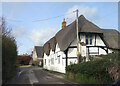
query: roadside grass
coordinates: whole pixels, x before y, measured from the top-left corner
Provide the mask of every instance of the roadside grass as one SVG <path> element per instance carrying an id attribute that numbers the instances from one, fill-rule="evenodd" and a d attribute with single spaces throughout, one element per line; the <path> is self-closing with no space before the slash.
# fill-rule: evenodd
<path id="1" fill-rule="evenodd" d="M 93 77 L 87 77 L 82 74 L 79 73 L 74 75 L 76 76 L 74 77 L 75 81 L 80 83 L 83 84 L 87 84 L 85 83 L 90 84 L 99 84 L 99 81 Z"/>
<path id="2" fill-rule="evenodd" d="M 73 76 L 74 79 L 69 78 L 69 74 L 68 73 L 64 74 L 59 73 L 57 72 L 44 69 L 43 70 L 55 75 L 63 77 L 65 79 L 78 83 L 83 84 L 87 84 L 85 83 L 90 84 L 99 84 L 100 83 L 99 80 L 96 79 L 92 77 L 87 77 L 79 73 L 77 74 L 75 74 L 74 78 Z"/>
<path id="3" fill-rule="evenodd" d="M 86 84 L 100 84 L 98 83 L 100 82 L 92 77 L 87 77 L 79 73 L 77 75 L 76 73 L 74 77 L 73 78 L 75 79 L 71 79 L 70 80 L 69 75 L 67 72 L 65 75 L 57 72 L 44 69 L 43 70 L 55 75 L 63 77 L 65 79 L 66 79 L 76 82 L 77 83 L 84 84 L 88 83 Z"/>
<path id="4" fill-rule="evenodd" d="M 93 77 L 87 77 L 84 75 L 79 73 L 75 74 L 71 73 L 73 74 L 69 74 L 67 72 L 65 78 L 73 81 L 81 84 L 87 84 L 85 83 L 90 84 L 99 84 L 101 82 Z"/>

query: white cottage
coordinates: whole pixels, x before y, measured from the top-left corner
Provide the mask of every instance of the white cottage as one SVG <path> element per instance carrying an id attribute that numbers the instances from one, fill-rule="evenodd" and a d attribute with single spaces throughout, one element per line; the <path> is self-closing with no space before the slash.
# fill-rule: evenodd
<path id="1" fill-rule="evenodd" d="M 45 43 L 43 47 L 44 49 L 44 63 L 43 67 L 46 69 L 63 73 L 65 73 L 65 67 L 71 64 L 76 64 L 77 62 L 77 46 L 76 35 L 76 21 L 67 26 L 65 20 L 62 23 L 62 28 L 55 36 Z M 118 44 L 118 38 L 120 37 L 120 33 L 117 31 L 113 29 L 102 29 L 95 25 L 91 22 L 86 19 L 82 14 L 78 19 L 78 23 L 79 37 L 79 51 L 81 55 L 86 57 L 90 55 L 99 55 L 103 54 L 106 55 L 106 54 L 114 52 L 114 50 L 120 50 L 120 48 Z"/>
<path id="2" fill-rule="evenodd" d="M 32 55 L 32 62 L 35 61 L 35 62 L 39 62 L 39 64 L 42 64 L 43 58 L 43 47 L 41 46 L 34 46 L 34 49 Z"/>

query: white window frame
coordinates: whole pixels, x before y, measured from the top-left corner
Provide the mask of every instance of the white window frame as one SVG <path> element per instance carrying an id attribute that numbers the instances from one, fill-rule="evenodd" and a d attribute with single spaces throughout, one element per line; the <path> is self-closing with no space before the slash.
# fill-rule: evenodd
<path id="1" fill-rule="evenodd" d="M 91 45 L 93 44 L 93 35 L 91 34 L 87 35 L 85 35 L 85 42 L 87 45 Z M 88 44 L 86 42 L 86 40 L 88 40 Z M 91 41 L 92 39 L 92 43 L 90 43 Z"/>

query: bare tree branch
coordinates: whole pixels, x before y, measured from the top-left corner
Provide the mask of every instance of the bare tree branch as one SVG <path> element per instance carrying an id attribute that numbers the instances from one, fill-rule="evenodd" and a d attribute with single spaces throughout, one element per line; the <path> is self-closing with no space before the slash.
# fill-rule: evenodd
<path id="1" fill-rule="evenodd" d="M 7 26 L 6 22 L 4 17 L 3 17 L 1 18 L 0 19 L 0 30 L 2 33 L 2 35 L 6 36 L 10 36 L 12 29 Z"/>

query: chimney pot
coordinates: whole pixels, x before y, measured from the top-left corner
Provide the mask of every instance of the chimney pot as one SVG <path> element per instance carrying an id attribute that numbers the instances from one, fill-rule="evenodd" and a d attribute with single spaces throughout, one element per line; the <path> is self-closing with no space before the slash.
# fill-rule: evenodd
<path id="1" fill-rule="evenodd" d="M 66 22 L 64 17 L 62 24 L 62 30 L 65 26 L 66 28 Z"/>

